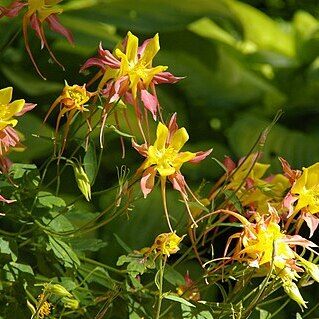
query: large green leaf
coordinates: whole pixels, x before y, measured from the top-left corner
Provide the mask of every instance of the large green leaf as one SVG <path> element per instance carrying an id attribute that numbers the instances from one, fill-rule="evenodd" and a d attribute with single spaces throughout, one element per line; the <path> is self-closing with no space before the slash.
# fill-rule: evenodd
<path id="1" fill-rule="evenodd" d="M 293 36 L 278 23 L 259 10 L 242 2 L 233 0 L 227 0 L 227 3 L 231 9 L 240 21 L 244 31 L 244 39 L 252 42 L 256 44 L 256 46 L 266 50 L 276 51 L 284 54 L 288 56 L 295 56 L 294 41 Z"/>
<path id="2" fill-rule="evenodd" d="M 149 33 L 161 32 L 171 30 L 182 30 L 190 23 L 203 16 L 214 17 L 229 16 L 230 12 L 224 0 L 215 1 L 207 0 L 201 0 L 200 6 L 197 1 L 189 0 L 180 1 L 160 0 L 137 0 L 133 1 L 123 0 L 101 0 L 98 5 L 82 12 L 81 11 L 75 12 L 76 15 L 85 17 L 92 20 L 92 16 L 97 21 L 115 25 L 122 29 Z"/>
<path id="3" fill-rule="evenodd" d="M 315 158 L 319 158 L 319 146 L 316 138 L 311 135 L 289 129 L 279 124 L 275 124 L 269 134 L 264 148 L 262 162 L 272 162 L 274 170 L 279 170 L 281 166 L 278 160 L 278 156 L 284 157 L 293 167 L 299 168 L 313 164 Z M 235 154 L 239 157 L 245 156 L 258 138 L 261 131 L 267 127 L 271 122 L 266 119 L 248 114 L 243 114 L 234 122 L 233 126 L 229 128 L 227 134 L 229 142 L 232 147 Z"/>

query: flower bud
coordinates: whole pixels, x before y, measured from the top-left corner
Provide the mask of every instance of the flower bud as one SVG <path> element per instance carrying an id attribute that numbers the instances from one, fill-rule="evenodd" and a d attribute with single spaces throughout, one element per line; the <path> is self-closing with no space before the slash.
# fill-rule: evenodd
<path id="1" fill-rule="evenodd" d="M 319 282 L 319 266 L 300 257 L 299 259 L 301 260 L 302 265 L 305 269 L 308 274 L 317 282 Z"/>
<path id="2" fill-rule="evenodd" d="M 43 287 L 45 287 L 46 292 L 49 292 L 57 295 L 63 297 L 72 297 L 72 295 L 66 288 L 59 284 L 47 284 Z"/>
<path id="3" fill-rule="evenodd" d="M 69 308 L 74 310 L 78 308 L 79 306 L 79 301 L 75 299 L 66 297 L 62 298 L 62 300 L 64 304 L 65 308 Z"/>
<path id="4" fill-rule="evenodd" d="M 301 295 L 299 290 L 297 286 L 294 282 L 290 281 L 286 281 L 283 283 L 283 287 L 288 296 L 299 304 L 300 307 L 303 308 L 301 307 L 307 308 L 306 303 Z"/>
<path id="5" fill-rule="evenodd" d="M 87 175 L 82 166 L 78 164 L 72 163 L 72 166 L 74 170 L 76 182 L 77 182 L 78 187 L 82 193 L 85 197 L 87 201 L 90 201 L 91 197 L 91 187 L 89 179 Z"/>

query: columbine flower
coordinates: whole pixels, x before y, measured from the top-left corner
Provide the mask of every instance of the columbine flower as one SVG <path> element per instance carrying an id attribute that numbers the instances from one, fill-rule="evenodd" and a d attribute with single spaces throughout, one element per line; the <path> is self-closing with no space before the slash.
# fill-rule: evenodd
<path id="1" fill-rule="evenodd" d="M 16 100 L 11 102 L 13 89 L 12 87 L 8 87 L 0 90 L 0 156 L 7 154 L 11 148 L 20 149 L 24 147 L 20 142 L 20 138 L 18 134 L 13 127 L 19 122 L 12 117 L 17 117 L 22 115 L 26 112 L 34 108 L 36 104 L 27 103 L 22 99 Z M 5 163 L 5 160 L 1 160 L 1 163 Z"/>
<path id="2" fill-rule="evenodd" d="M 161 186 L 166 217 L 170 228 L 172 230 L 169 220 L 166 205 L 165 185 L 167 178 L 172 184 L 174 189 L 178 190 L 181 194 L 193 222 L 195 224 L 191 213 L 187 204 L 188 197 L 186 189 L 187 189 L 191 192 L 183 176 L 180 171 L 181 166 L 186 162 L 193 163 L 198 163 L 211 153 L 212 150 L 194 153 L 190 152 L 179 152 L 189 138 L 187 131 L 184 127 L 178 128 L 176 121 L 176 113 L 174 113 L 169 123 L 168 127 L 160 122 L 157 127 L 156 140 L 153 145 L 146 145 L 148 144 L 139 145 L 133 141 L 133 147 L 142 155 L 147 158 L 136 173 L 142 173 L 141 184 L 141 188 L 145 198 L 152 190 L 154 186 L 155 177 L 158 172 L 161 180 Z"/>
<path id="3" fill-rule="evenodd" d="M 278 207 L 282 205 L 282 200 L 286 194 L 290 186 L 289 179 L 282 174 L 278 174 L 263 178 L 270 165 L 259 163 L 255 153 L 250 155 L 240 160 L 237 167 L 235 163 L 230 158 L 226 158 L 224 162 L 229 178 L 226 188 L 233 191 L 239 199 L 242 206 L 248 207 L 252 210 L 256 210 L 262 214 L 268 214 L 268 204 L 274 207 Z"/>
<path id="4" fill-rule="evenodd" d="M 25 46 L 31 60 L 39 75 L 44 78 L 39 69 L 33 57 L 28 41 L 28 24 L 29 24 L 41 41 L 41 48 L 46 47 L 52 59 L 63 68 L 63 67 L 56 59 L 49 47 L 44 33 L 43 26 L 44 21 L 48 23 L 50 29 L 62 35 L 73 45 L 74 42 L 70 31 L 60 24 L 57 15 L 62 13 L 63 9 L 56 5 L 63 0 L 27 0 L 29 1 L 15 0 L 7 7 L 0 6 L 0 12 L 1 10 L 0 18 L 4 16 L 11 18 L 17 16 L 24 7 L 28 7 L 23 16 L 23 31 Z"/>
<path id="5" fill-rule="evenodd" d="M 22 99 L 11 102 L 13 89 L 12 87 L 6 87 L 8 88 L 1 89 L 0 92 L 0 130 L 2 130 L 9 125 L 13 127 L 19 122 L 15 119 L 13 119 L 13 115 L 14 116 L 20 112 L 21 112 L 25 104 L 25 100 Z"/>
<path id="6" fill-rule="evenodd" d="M 89 59 L 82 67 L 80 72 L 92 66 L 97 66 L 101 69 L 93 80 L 102 77 L 97 89 L 102 89 L 105 85 L 104 95 L 107 96 L 108 102 L 111 103 L 121 98 L 130 104 L 134 104 L 137 115 L 140 119 L 140 111 L 138 105 L 137 98 L 139 94 L 146 109 L 150 111 L 155 120 L 159 106 L 155 90 L 155 85 L 162 83 L 174 83 L 182 79 L 172 75 L 171 73 L 165 71 L 168 66 L 152 66 L 153 59 L 159 50 L 159 37 L 157 33 L 153 38 L 147 40 L 138 48 L 138 38 L 129 31 L 120 49 L 118 47 L 113 54 L 108 50 L 104 50 L 100 42 L 98 52 L 99 57 Z"/>
<path id="7" fill-rule="evenodd" d="M 168 256 L 168 257 L 172 254 L 174 254 L 181 249 L 178 246 L 183 239 L 186 235 L 181 236 L 180 238 L 175 232 L 171 232 L 169 233 L 163 233 L 157 236 L 153 244 L 150 249 L 150 251 L 154 251 L 159 254 Z"/>
<path id="8" fill-rule="evenodd" d="M 300 227 L 302 222 L 305 221 L 310 230 L 310 238 L 318 226 L 319 220 L 315 215 L 319 212 L 319 163 L 316 163 L 311 166 L 307 168 L 303 168 L 301 176 L 296 179 L 289 193 L 286 198 L 285 204 L 289 210 L 288 218 L 292 219 L 299 211 L 301 212 L 299 226 Z"/>
<path id="9" fill-rule="evenodd" d="M 243 260 L 247 260 L 249 266 L 258 268 L 264 265 L 270 267 L 272 264 L 274 273 L 280 277 L 283 283 L 283 286 L 287 294 L 301 305 L 305 307 L 305 303 L 302 298 L 297 287 L 293 281 L 298 279 L 297 271 L 304 271 L 297 264 L 299 257 L 293 248 L 298 245 L 310 250 L 318 245 L 298 235 L 291 236 L 284 233 L 279 226 L 280 219 L 276 210 L 269 206 L 269 216 L 264 215 L 260 216 L 256 213 L 255 218 L 256 222 L 252 223 L 243 216 L 227 210 L 227 213 L 237 218 L 243 224 L 244 230 L 240 233 L 235 234 L 230 237 L 227 244 L 226 251 L 232 239 L 238 238 L 239 240 L 235 249 L 235 253 L 232 259 Z"/>
<path id="10" fill-rule="evenodd" d="M 63 116 L 67 113 L 67 118 L 65 131 L 63 137 L 62 150 L 61 148 L 60 154 L 62 154 L 66 141 L 69 129 L 70 124 L 72 119 L 77 111 L 82 113 L 89 110 L 85 106 L 89 99 L 96 93 L 87 92 L 85 84 L 83 86 L 75 85 L 69 86 L 65 80 L 65 86 L 62 92 L 58 98 L 54 102 L 51 106 L 43 122 L 44 124 L 53 110 L 59 105 L 60 107 L 60 111 L 57 119 L 55 133 L 55 143 L 57 143 L 58 137 L 58 131 L 60 126 L 60 122 Z"/>

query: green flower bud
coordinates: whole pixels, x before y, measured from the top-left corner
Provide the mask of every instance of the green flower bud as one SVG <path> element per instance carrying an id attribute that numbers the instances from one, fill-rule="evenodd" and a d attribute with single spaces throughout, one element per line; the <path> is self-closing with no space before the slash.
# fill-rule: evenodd
<path id="1" fill-rule="evenodd" d="M 74 170 L 76 182 L 77 182 L 78 187 L 82 193 L 85 197 L 87 201 L 90 201 L 91 197 L 91 187 L 89 179 L 86 173 L 83 168 L 83 167 L 78 164 L 72 163 L 72 166 Z"/>
<path id="2" fill-rule="evenodd" d="M 288 296 L 292 299 L 298 303 L 301 308 L 307 308 L 306 302 L 304 300 L 297 286 L 294 282 L 290 281 L 286 281 L 283 283 L 283 287 Z"/>
<path id="3" fill-rule="evenodd" d="M 72 297 L 72 295 L 66 288 L 59 284 L 46 284 L 45 287 L 46 292 L 49 292 L 57 295 L 63 297 Z"/>
<path id="4" fill-rule="evenodd" d="M 317 282 L 319 282 L 319 266 L 300 257 L 299 258 L 300 260 L 307 273 Z"/>
<path id="5" fill-rule="evenodd" d="M 75 299 L 71 298 L 73 299 L 67 297 L 63 297 L 65 298 L 62 298 L 62 302 L 63 302 L 65 307 L 68 308 L 75 310 L 76 309 L 79 307 L 79 301 Z"/>

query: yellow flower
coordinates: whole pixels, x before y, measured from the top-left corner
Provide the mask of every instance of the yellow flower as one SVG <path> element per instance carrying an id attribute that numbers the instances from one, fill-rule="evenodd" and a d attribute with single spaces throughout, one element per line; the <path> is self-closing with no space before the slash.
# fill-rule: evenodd
<path id="1" fill-rule="evenodd" d="M 161 66 L 152 67 L 153 59 L 160 49 L 159 40 L 159 35 L 157 34 L 152 38 L 146 40 L 138 47 L 139 39 L 129 31 L 122 43 L 117 47 L 113 53 L 108 50 L 104 50 L 101 42 L 98 51 L 98 58 L 91 58 L 85 62 L 80 71 L 80 72 L 92 66 L 96 66 L 100 68 L 100 72 L 89 82 L 92 83 L 101 77 L 97 89 L 102 91 L 103 96 L 106 98 L 106 104 L 121 100 L 128 104 L 133 104 L 138 121 L 141 121 L 141 112 L 138 99 L 139 97 L 146 110 L 150 111 L 155 121 L 157 116 L 157 112 L 161 112 L 155 88 L 156 84 L 167 83 L 175 83 L 182 79 L 166 71 L 168 66 Z"/>
<path id="2" fill-rule="evenodd" d="M 156 174 L 159 173 L 161 180 L 161 188 L 165 213 L 171 232 L 172 228 L 169 221 L 169 217 L 167 209 L 165 189 L 166 184 L 167 177 L 172 184 L 174 189 L 179 191 L 185 204 L 190 217 L 194 225 L 196 224 L 193 218 L 189 207 L 187 203 L 188 199 L 187 191 L 189 188 L 183 176 L 180 171 L 181 166 L 186 162 L 193 163 L 198 163 L 207 157 L 212 151 L 211 149 L 207 151 L 194 153 L 190 152 L 179 152 L 189 138 L 187 131 L 184 127 L 178 128 L 176 120 L 176 113 L 174 113 L 171 118 L 169 124 L 167 126 L 160 122 L 157 127 L 156 138 L 154 144 L 149 146 L 148 144 L 139 145 L 132 140 L 133 146 L 141 155 L 147 158 L 137 171 L 137 175 L 143 171 L 140 185 L 145 198 L 153 190 Z M 198 201 L 193 194 L 191 195 Z"/>
<path id="3" fill-rule="evenodd" d="M 189 138 L 188 134 L 185 128 L 181 128 L 176 131 L 172 136 L 168 143 L 169 132 L 168 128 L 163 124 L 159 123 L 157 128 L 156 139 L 154 145 L 149 146 L 148 151 L 148 158 L 144 163 L 143 168 L 145 169 L 155 164 L 156 169 L 160 175 L 160 176 L 165 177 L 172 175 L 178 171 L 179 171 L 183 163 L 187 162 L 194 158 L 197 154 L 189 152 L 185 152 L 179 153 L 180 150 Z"/>
<path id="4" fill-rule="evenodd" d="M 295 183 L 291 189 L 291 194 L 298 198 L 297 204 L 295 207 L 295 211 L 298 211 L 306 207 L 307 212 L 314 214 L 319 212 L 319 163 L 316 163 L 311 166 L 307 168 L 303 168 L 302 175 L 297 179 Z"/>
<path id="5" fill-rule="evenodd" d="M 238 188 L 241 189 L 244 187 L 248 179 L 252 183 L 260 180 L 270 166 L 269 164 L 264 164 L 257 162 L 256 154 L 252 154 L 247 157 L 241 160 L 238 166 L 231 175 L 229 183 L 227 185 L 227 189 L 238 190 Z"/>
<path id="6" fill-rule="evenodd" d="M 151 251 L 155 251 L 154 250 L 160 254 L 169 256 L 172 254 L 176 253 L 180 249 L 178 246 L 183 239 L 186 235 L 181 236 L 180 238 L 175 232 L 172 232 L 168 233 L 163 233 L 157 236 L 151 248 Z"/>
<path id="7" fill-rule="evenodd" d="M 8 88 L 1 89 L 0 92 L 0 130 L 2 130 L 10 124 L 13 128 L 17 123 L 18 121 L 16 119 L 12 119 L 13 116 L 22 111 L 23 108 L 25 104 L 25 100 L 21 99 L 11 102 L 13 89 L 12 87 L 6 87 Z"/>
<path id="8" fill-rule="evenodd" d="M 168 66 L 160 66 L 152 67 L 152 61 L 154 57 L 160 49 L 159 41 L 159 37 L 157 33 L 147 44 L 144 51 L 142 55 L 139 54 L 138 49 L 138 38 L 128 31 L 126 42 L 127 41 L 126 45 L 125 52 L 122 52 L 119 48 L 115 50 L 115 56 L 119 58 L 120 62 L 120 68 L 119 72 L 118 77 L 129 76 L 129 87 L 132 91 L 133 98 L 136 99 L 137 95 L 138 87 L 139 82 L 142 82 L 145 87 L 148 87 L 155 75 L 166 70 Z"/>
<path id="9" fill-rule="evenodd" d="M 83 86 L 75 85 L 70 86 L 65 80 L 65 86 L 62 92 L 58 98 L 54 101 L 47 113 L 44 119 L 43 123 L 45 123 L 52 112 L 60 104 L 60 111 L 57 119 L 55 133 L 55 139 L 56 145 L 58 140 L 58 133 L 62 117 L 67 113 L 67 117 L 63 139 L 62 148 L 60 154 L 61 155 L 64 149 L 69 129 L 70 124 L 74 115 L 78 112 L 82 113 L 89 110 L 85 106 L 89 99 L 97 93 L 95 92 L 87 92 L 85 84 Z"/>
<path id="10" fill-rule="evenodd" d="M 294 251 L 289 246 L 289 242 L 287 242 L 287 237 L 281 230 L 278 224 L 278 220 L 274 214 L 271 217 L 265 220 L 264 218 L 258 218 L 257 223 L 249 227 L 245 228 L 244 234 L 242 240 L 243 245 L 245 248 L 241 250 L 240 254 L 246 254 L 249 259 L 252 266 L 260 266 L 267 263 L 269 264 L 273 262 L 274 266 L 282 270 L 285 267 L 287 262 L 295 257 Z"/>

